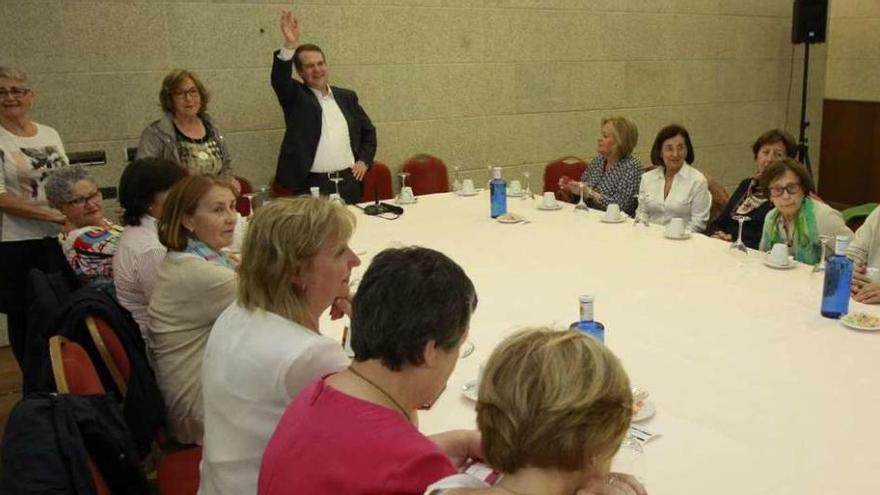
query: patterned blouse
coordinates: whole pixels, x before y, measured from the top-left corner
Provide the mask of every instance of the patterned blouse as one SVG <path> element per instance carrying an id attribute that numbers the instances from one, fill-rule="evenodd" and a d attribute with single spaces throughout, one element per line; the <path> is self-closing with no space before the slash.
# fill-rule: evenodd
<path id="1" fill-rule="evenodd" d="M 219 136 L 213 128 L 203 118 L 203 123 L 206 130 L 205 136 L 199 139 L 190 138 L 184 134 L 175 126 L 176 139 L 181 165 L 192 174 L 200 174 L 219 175 L 223 171 L 223 152 Z"/>
<path id="2" fill-rule="evenodd" d="M 59 240 L 64 254 L 82 286 L 90 286 L 104 291 L 115 297 L 113 282 L 113 260 L 123 228 L 106 220 L 102 226 L 88 226 L 73 230 L 59 235 Z"/>
<path id="3" fill-rule="evenodd" d="M 638 203 L 636 197 L 638 193 L 641 180 L 642 168 L 639 160 L 630 154 L 617 161 L 615 165 L 607 172 L 605 170 L 606 158 L 601 155 L 593 158 L 580 179 L 601 195 L 601 201 L 588 201 L 590 206 L 604 210 L 610 204 L 617 203 L 622 211 L 631 216 L 635 213 Z"/>

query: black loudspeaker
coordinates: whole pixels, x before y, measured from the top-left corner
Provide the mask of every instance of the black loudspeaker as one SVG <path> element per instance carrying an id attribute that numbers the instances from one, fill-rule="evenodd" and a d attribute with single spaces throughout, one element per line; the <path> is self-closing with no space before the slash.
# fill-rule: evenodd
<path id="1" fill-rule="evenodd" d="M 826 38 L 828 5 L 828 0 L 794 0 L 792 22 L 792 43 L 796 44 L 803 43 L 824 43 Z"/>

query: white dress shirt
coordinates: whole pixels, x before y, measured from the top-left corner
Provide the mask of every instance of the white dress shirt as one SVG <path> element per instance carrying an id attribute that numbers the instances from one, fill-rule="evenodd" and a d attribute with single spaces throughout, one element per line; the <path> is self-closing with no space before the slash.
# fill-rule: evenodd
<path id="1" fill-rule="evenodd" d="M 334 97 L 332 89 L 328 86 L 328 92 L 325 96 L 321 91 L 308 87 L 315 95 L 321 107 L 321 132 L 314 160 L 310 171 L 314 173 L 325 173 L 343 170 L 351 167 L 355 161 L 351 146 L 349 131 L 347 121 Z M 291 60 L 295 51 L 282 47 L 278 55 L 278 59 L 286 61 Z"/>
<path id="2" fill-rule="evenodd" d="M 686 162 L 673 178 L 668 195 L 664 199 L 665 177 L 665 171 L 664 167 L 658 167 L 643 174 L 639 189 L 640 195 L 645 193 L 650 196 L 641 206 L 647 214 L 650 222 L 662 225 L 666 225 L 672 218 L 682 218 L 690 230 L 694 232 L 702 232 L 706 227 L 709 218 L 711 205 L 711 198 L 705 176 Z"/>
<path id="3" fill-rule="evenodd" d="M 204 351 L 201 380 L 204 405 L 204 437 L 199 494 L 255 494 L 263 452 L 287 406 L 299 392 L 315 379 L 346 367 L 350 362 L 338 342 L 270 312 L 246 310 L 234 302 L 217 318 Z"/>
<path id="4" fill-rule="evenodd" d="M 139 326 L 142 336 L 147 337 L 150 319 L 148 312 L 149 302 L 152 295 L 156 270 L 166 253 L 166 248 L 160 243 L 157 232 L 156 219 L 149 215 L 144 215 L 140 220 L 140 226 L 127 226 L 121 235 L 113 261 L 113 279 L 118 302 L 130 312 Z"/>

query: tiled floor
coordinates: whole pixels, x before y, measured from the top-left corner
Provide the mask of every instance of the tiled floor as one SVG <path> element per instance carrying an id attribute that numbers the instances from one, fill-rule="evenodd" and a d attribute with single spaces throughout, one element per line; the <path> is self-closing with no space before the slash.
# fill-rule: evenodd
<path id="1" fill-rule="evenodd" d="M 1 440 L 8 416 L 11 410 L 21 397 L 21 376 L 19 368 L 10 347 L 0 347 L 0 438 Z"/>

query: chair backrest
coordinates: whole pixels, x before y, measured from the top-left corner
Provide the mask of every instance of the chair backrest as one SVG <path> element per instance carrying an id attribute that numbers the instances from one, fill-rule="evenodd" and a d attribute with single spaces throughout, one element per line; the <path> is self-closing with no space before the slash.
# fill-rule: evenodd
<path id="1" fill-rule="evenodd" d="M 711 199 L 710 216 L 708 224 L 711 224 L 723 211 L 730 198 L 730 196 L 718 180 L 710 176 L 706 175 L 707 183 Z"/>
<path id="2" fill-rule="evenodd" d="M 364 177 L 362 184 L 363 188 L 361 202 L 368 202 L 373 201 L 378 198 L 380 200 L 387 200 L 393 198 L 391 174 L 389 168 L 384 164 L 375 160 Z"/>
<path id="3" fill-rule="evenodd" d="M 558 183 L 561 176 L 566 176 L 574 180 L 579 180 L 587 166 L 586 162 L 575 156 L 568 156 L 552 161 L 545 166 L 544 173 L 544 181 L 543 192 L 555 192 L 558 199 L 562 200 L 567 199 L 560 195 L 560 191 Z"/>
<path id="4" fill-rule="evenodd" d="M 271 195 L 276 198 L 281 197 L 290 197 L 295 195 L 293 191 L 285 187 L 279 183 L 273 178 L 271 185 Z"/>
<path id="5" fill-rule="evenodd" d="M 130 375 L 130 363 L 126 352 L 114 329 L 103 320 L 90 315 L 86 319 L 86 324 L 91 338 L 104 364 L 108 370 L 117 388 L 124 398 L 127 394 L 128 382 Z"/>
<path id="6" fill-rule="evenodd" d="M 449 192 L 449 180 L 446 166 L 444 162 L 438 158 L 428 154 L 418 154 L 405 161 L 400 170 L 410 174 L 406 180 L 406 185 L 412 187 L 413 192 L 416 196 L 428 194 L 441 193 Z"/>
<path id="7" fill-rule="evenodd" d="M 857 231 L 868 217 L 878 205 L 877 203 L 867 203 L 846 209 L 841 212 L 847 225 L 853 232 Z"/>
<path id="8" fill-rule="evenodd" d="M 252 184 L 245 178 L 238 176 L 233 176 L 240 185 L 240 194 L 236 201 L 236 210 L 243 216 L 249 216 L 251 213 L 251 205 L 249 199 L 243 195 L 251 193 L 254 191 Z"/>
<path id="9" fill-rule="evenodd" d="M 106 392 L 96 370 L 87 353 L 79 344 L 72 342 L 61 336 L 57 335 L 49 339 L 50 358 L 53 374 L 58 392 L 79 395 L 104 394 Z"/>

